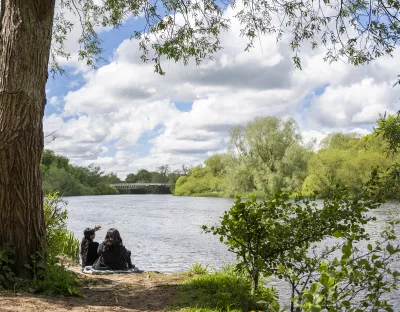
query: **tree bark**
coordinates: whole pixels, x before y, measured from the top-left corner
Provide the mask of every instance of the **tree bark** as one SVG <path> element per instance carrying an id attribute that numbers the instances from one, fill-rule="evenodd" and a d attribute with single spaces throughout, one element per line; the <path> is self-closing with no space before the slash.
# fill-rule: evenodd
<path id="1" fill-rule="evenodd" d="M 0 38 L 0 244 L 9 243 L 16 249 L 15 268 L 18 276 L 27 276 L 30 272 L 23 266 L 30 262 L 30 255 L 34 254 L 41 249 L 41 243 L 45 235 L 40 168 L 40 161 L 43 148 L 43 115 L 46 102 L 45 87 L 48 76 L 48 66 L 55 0 L 1 0 L 2 4 Z"/>

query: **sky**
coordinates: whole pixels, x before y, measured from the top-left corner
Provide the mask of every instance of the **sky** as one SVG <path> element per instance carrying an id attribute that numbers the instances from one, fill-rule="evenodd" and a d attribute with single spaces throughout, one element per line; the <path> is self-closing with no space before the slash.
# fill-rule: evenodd
<path id="1" fill-rule="evenodd" d="M 47 102 L 44 119 L 45 148 L 69 158 L 71 163 L 82 166 L 93 164 L 100 166 L 105 172 L 115 172 L 121 178 L 142 168 L 152 170 L 162 165 L 168 165 L 173 168 L 198 165 L 213 154 L 226 151 L 230 130 L 237 124 L 245 125 L 256 117 L 273 116 L 284 118 L 294 118 L 298 124 L 305 144 L 314 138 L 319 142 L 328 133 L 340 131 L 367 134 L 371 132 L 380 112 L 394 113 L 400 109 L 400 87 L 392 88 L 400 69 L 400 49 L 395 50 L 392 57 L 382 57 L 368 65 L 357 67 L 340 62 L 330 64 L 322 60 L 326 52 L 323 47 L 313 50 L 305 48 L 301 53 L 302 70 L 295 68 L 292 59 L 293 55 L 286 38 L 277 43 L 275 36 L 263 36 L 251 51 L 245 52 L 246 39 L 239 36 L 240 26 L 234 19 L 228 32 L 222 33 L 221 42 L 224 48 L 215 55 L 213 60 L 204 62 L 199 66 L 163 61 L 165 76 L 155 74 L 153 64 L 141 62 L 137 41 L 128 38 L 142 21 L 131 18 L 119 29 L 98 29 L 103 40 L 103 57 L 108 61 L 100 63 L 97 69 L 92 69 L 77 61 L 79 27 L 75 27 L 69 35 L 66 48 L 71 54 L 71 60 L 58 59 L 66 71 L 65 75 L 49 78 L 46 88 Z M 224 14 L 228 18 L 235 13 L 229 8 Z M 77 18 L 70 15 L 72 21 Z"/>

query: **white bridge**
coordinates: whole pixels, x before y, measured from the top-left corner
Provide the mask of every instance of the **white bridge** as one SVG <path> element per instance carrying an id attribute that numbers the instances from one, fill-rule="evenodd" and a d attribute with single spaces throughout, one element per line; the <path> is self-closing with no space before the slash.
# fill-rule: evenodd
<path id="1" fill-rule="evenodd" d="M 170 185 L 166 183 L 116 183 L 110 185 L 114 187 L 117 189 L 135 189 L 150 188 L 154 188 L 165 187 L 170 188 Z"/>

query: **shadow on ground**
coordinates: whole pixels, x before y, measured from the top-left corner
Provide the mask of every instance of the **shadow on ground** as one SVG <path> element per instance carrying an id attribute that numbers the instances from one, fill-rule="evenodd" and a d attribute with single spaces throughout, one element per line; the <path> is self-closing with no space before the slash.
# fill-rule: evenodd
<path id="1" fill-rule="evenodd" d="M 142 273 L 128 276 L 122 276 L 110 275 L 110 277 L 81 277 L 83 297 L 51 297 L 32 294 L 16 294 L 6 293 L 0 294 L 0 311 L 38 311 L 42 312 L 47 311 L 161 311 L 166 310 L 171 306 L 178 291 L 179 283 L 186 276 L 180 275 L 174 275 Z"/>

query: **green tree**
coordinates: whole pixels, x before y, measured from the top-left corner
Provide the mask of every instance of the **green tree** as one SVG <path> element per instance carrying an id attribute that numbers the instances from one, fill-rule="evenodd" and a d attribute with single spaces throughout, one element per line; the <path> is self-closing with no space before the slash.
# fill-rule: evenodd
<path id="1" fill-rule="evenodd" d="M 395 115 L 381 115 L 377 122 L 377 127 L 374 132 L 375 136 L 384 139 L 387 144 L 386 148 L 384 150 L 388 158 L 393 159 L 393 164 L 385 171 L 384 176 L 383 183 L 381 189 L 383 196 L 394 199 L 400 200 L 400 156 L 397 152 L 400 147 L 400 111 Z"/>
<path id="2" fill-rule="evenodd" d="M 175 194 L 175 190 L 176 184 L 179 178 L 184 176 L 184 173 L 180 170 L 176 170 L 172 172 L 168 175 L 168 183 L 170 186 L 171 193 Z"/>
<path id="3" fill-rule="evenodd" d="M 360 141 L 361 135 L 358 133 L 346 133 L 346 134 L 339 132 L 335 132 L 337 133 L 331 133 L 326 136 L 321 142 L 321 148 L 328 149 L 349 149 L 353 147 Z"/>
<path id="4" fill-rule="evenodd" d="M 354 195 L 360 192 L 362 185 L 369 180 L 372 169 L 378 169 L 381 175 L 388 176 L 388 170 L 393 167 L 398 159 L 397 155 L 392 155 L 388 157 L 386 153 L 388 146 L 383 137 L 375 134 L 368 135 L 363 137 L 357 134 L 352 134 L 332 133 L 322 143 L 323 148 L 315 155 L 311 158 L 308 168 L 308 175 L 304 182 L 302 189 L 305 194 L 311 194 L 315 193 L 324 196 L 328 196 L 336 189 L 338 185 L 347 187 L 350 191 Z M 395 198 L 398 188 L 397 184 L 388 181 L 386 198 Z M 386 178 L 381 181 L 386 181 Z"/>
<path id="5" fill-rule="evenodd" d="M 225 155 L 220 154 L 216 154 L 204 161 L 204 162 L 206 166 L 211 172 L 214 176 L 221 176 L 225 174 L 225 169 L 226 162 L 224 158 Z"/>
<path id="6" fill-rule="evenodd" d="M 157 172 L 159 175 L 159 177 L 157 181 L 155 182 L 162 183 L 167 183 L 168 181 L 168 176 L 170 172 L 171 169 L 170 169 L 169 165 L 164 165 L 157 168 Z"/>
<path id="7" fill-rule="evenodd" d="M 42 164 L 46 167 L 50 167 L 50 166 L 53 162 L 56 156 L 54 152 L 50 150 L 44 150 L 42 154 L 41 163 Z"/>
<path id="8" fill-rule="evenodd" d="M 125 179 L 125 182 L 128 183 L 133 183 L 137 182 L 137 177 L 134 173 L 130 173 L 130 175 L 129 173 Z"/>
<path id="9" fill-rule="evenodd" d="M 151 173 L 148 171 L 144 169 L 140 169 L 136 175 L 137 181 L 139 183 L 150 183 L 151 181 Z"/>
<path id="10" fill-rule="evenodd" d="M 228 168 L 226 178 L 226 193 L 230 196 L 235 196 L 238 194 L 246 193 L 250 193 L 256 190 L 254 183 L 254 177 L 253 173 L 249 167 L 247 166 L 247 162 L 242 160 L 243 161 L 232 161 L 230 166 Z"/>
<path id="11" fill-rule="evenodd" d="M 118 194 L 117 190 L 109 185 L 109 184 L 121 182 L 115 173 L 104 174 L 99 167 L 92 165 L 86 168 L 69 164 L 69 159 L 65 157 L 56 154 L 52 151 L 46 150 L 42 159 L 41 169 L 42 179 L 42 188 L 45 194 L 48 194 L 53 191 L 57 191 L 64 196 L 112 194 Z"/>
<path id="12" fill-rule="evenodd" d="M 102 175 L 104 174 L 99 166 L 95 166 L 92 164 L 85 168 L 85 172 L 87 177 L 87 181 L 89 186 L 92 187 L 96 186 L 101 180 Z"/>
<path id="13" fill-rule="evenodd" d="M 246 140 L 249 147 L 249 153 L 256 158 L 257 162 L 267 167 L 272 172 L 276 172 L 278 169 L 278 162 L 281 161 L 284 156 L 287 149 L 294 144 L 300 142 L 301 138 L 297 125 L 293 119 L 286 121 L 276 117 L 266 117 L 264 118 L 256 118 L 255 121 L 248 124 L 246 130 Z"/>
<path id="14" fill-rule="evenodd" d="M 395 155 L 400 147 L 400 111 L 395 115 L 390 115 L 385 114 L 380 116 L 377 122 L 377 126 L 375 130 L 375 133 L 382 136 L 388 143 L 387 153 L 388 152 L 394 153 Z"/>
<path id="15" fill-rule="evenodd" d="M 193 168 L 189 172 L 188 176 L 181 176 L 177 181 L 175 187 L 174 194 L 180 196 L 185 196 L 205 194 L 218 194 L 222 192 L 224 188 L 225 180 L 224 178 L 213 175 L 209 169 L 200 165 Z"/>
<path id="16" fill-rule="evenodd" d="M 108 174 L 107 174 L 102 177 L 102 182 L 105 183 L 109 184 L 120 183 L 121 181 L 119 177 L 118 177 L 116 173 L 112 172 Z"/>
<path id="17" fill-rule="evenodd" d="M 276 117 L 258 117 L 252 122 L 248 123 L 246 127 L 239 126 L 234 128 L 231 134 L 231 145 L 229 149 L 232 157 L 237 160 L 228 168 L 228 187 L 231 193 L 239 190 L 241 182 L 236 181 L 242 177 L 245 182 L 244 188 L 241 192 L 253 188 L 262 193 L 271 194 L 281 189 L 292 191 L 299 191 L 307 172 L 307 165 L 310 154 L 310 148 L 301 146 L 301 137 L 299 133 L 298 127 L 294 120 L 290 119 L 286 121 Z M 232 182 L 235 186 L 229 186 Z"/>
<path id="18" fill-rule="evenodd" d="M 305 259 L 307 251 L 312 243 L 319 242 L 330 236 L 340 236 L 356 239 L 369 238 L 362 226 L 372 219 L 367 213 L 370 209 L 374 209 L 380 206 L 379 202 L 371 198 L 369 192 L 362 192 L 357 199 L 349 199 L 346 193 L 337 192 L 330 198 L 325 200 L 322 207 L 319 207 L 313 199 L 302 198 L 298 197 L 293 201 L 289 200 L 288 194 L 282 194 L 278 193 L 262 202 L 258 202 L 254 199 L 242 203 L 239 197 L 230 210 L 224 213 L 220 225 L 211 227 L 203 226 L 204 230 L 220 236 L 220 240 L 229 246 L 229 250 L 237 255 L 238 263 L 237 268 L 241 271 L 245 270 L 252 278 L 253 289 L 257 290 L 259 283 L 259 277 L 262 272 L 268 275 L 279 275 L 281 265 L 287 268 L 293 268 L 293 262 Z"/>

